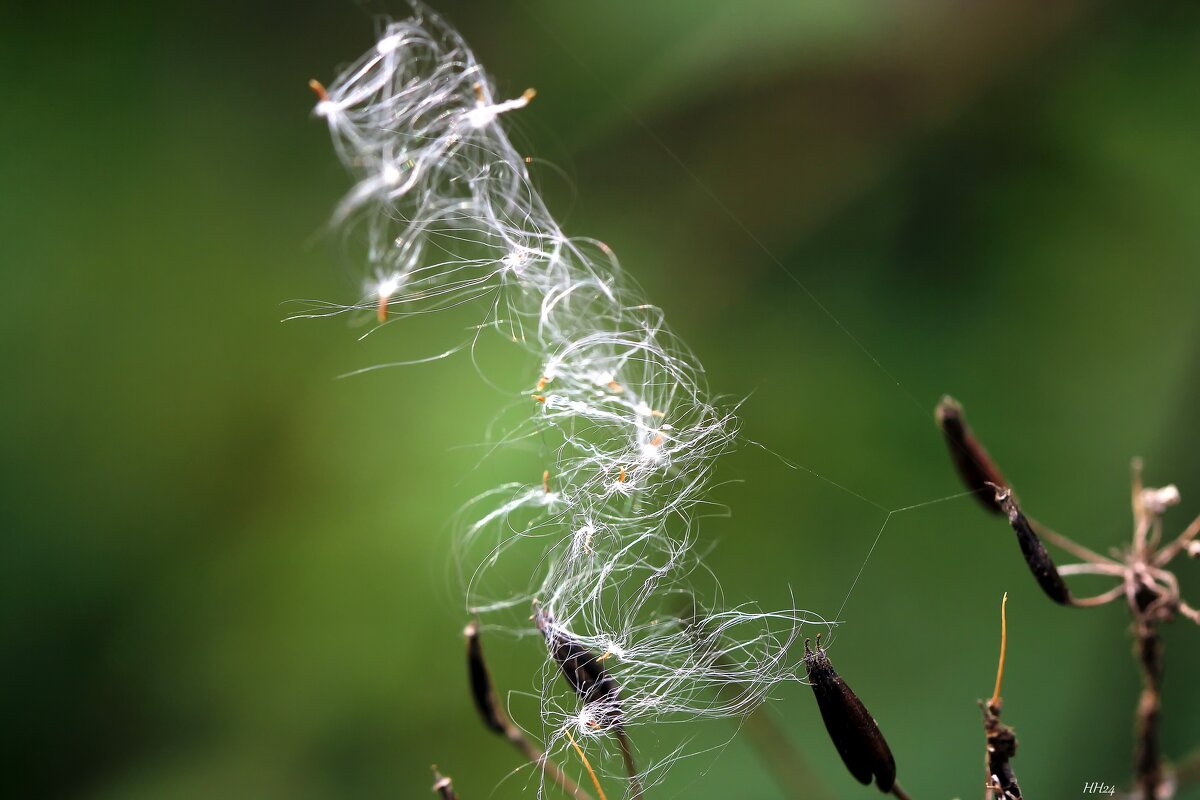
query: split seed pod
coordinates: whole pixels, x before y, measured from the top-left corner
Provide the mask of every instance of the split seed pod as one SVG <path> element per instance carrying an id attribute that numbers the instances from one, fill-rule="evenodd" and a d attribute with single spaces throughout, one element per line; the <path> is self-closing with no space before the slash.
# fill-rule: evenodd
<path id="1" fill-rule="evenodd" d="M 591 715 L 590 723 L 597 728 L 613 733 L 617 740 L 630 782 L 629 797 L 633 800 L 641 800 L 643 790 L 631 744 L 623 728 L 618 685 L 604 667 L 600 657 L 557 627 L 551 615 L 539 607 L 534 614 L 535 625 L 544 635 L 551 657 L 557 664 L 572 689 Z"/>
<path id="2" fill-rule="evenodd" d="M 876 722 L 858 697 L 836 672 L 822 647 L 818 635 L 816 651 L 811 649 L 809 641 L 805 640 L 805 663 L 808 677 L 826 728 L 834 745 L 850 773 L 861 783 L 869 785 L 874 777 L 878 789 L 885 793 L 892 792 L 895 784 L 896 768 L 892 753 Z"/>
<path id="3" fill-rule="evenodd" d="M 558 665 L 563 675 L 581 702 L 585 704 L 596 704 L 597 717 L 594 721 L 602 728 L 620 725 L 619 687 L 614 679 L 610 676 L 600 660 L 593 652 L 557 628 L 551 615 L 542 609 L 537 609 L 535 613 L 535 623 L 544 636 L 552 658 Z"/>
<path id="4" fill-rule="evenodd" d="M 1008 516 L 1011 525 L 1017 537 L 1022 553 L 1031 572 L 1046 595 L 1055 602 L 1062 605 L 1071 605 L 1072 599 L 1069 591 L 1052 560 L 1028 519 L 1023 513 L 1009 490 L 1000 486 L 995 486 L 994 498 L 997 504 Z"/>

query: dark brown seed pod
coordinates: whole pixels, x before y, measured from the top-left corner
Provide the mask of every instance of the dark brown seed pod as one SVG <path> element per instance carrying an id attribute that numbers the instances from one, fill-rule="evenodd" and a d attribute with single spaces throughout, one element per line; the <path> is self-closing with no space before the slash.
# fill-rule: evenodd
<path id="1" fill-rule="evenodd" d="M 998 485 L 993 487 L 995 500 L 997 504 L 1007 515 L 1018 540 L 1022 553 L 1031 572 L 1046 595 L 1055 602 L 1062 605 L 1071 605 L 1072 599 L 1069 590 L 1037 534 L 1008 489 Z"/>
<path id="2" fill-rule="evenodd" d="M 453 788 L 451 779 L 442 775 L 438 770 L 436 764 L 432 768 L 435 780 L 432 790 L 437 795 L 443 800 L 458 800 L 457 796 Z"/>
<path id="3" fill-rule="evenodd" d="M 507 730 L 497 706 L 497 701 L 488 669 L 483 654 L 477 622 L 473 621 L 463 630 L 467 643 L 467 665 L 473 699 L 477 709 L 486 727 L 498 734 L 505 735 Z"/>
<path id="4" fill-rule="evenodd" d="M 832 667 L 818 635 L 816 651 L 805 639 L 805 663 L 808 679 L 815 695 L 824 723 L 834 745 L 850 773 L 861 783 L 870 784 L 873 777 L 878 788 L 885 793 L 892 792 L 895 784 L 896 768 L 892 753 L 877 724 L 862 702 Z"/>
<path id="5" fill-rule="evenodd" d="M 551 655 L 574 692 L 584 704 L 598 703 L 599 717 L 595 721 L 602 729 L 620 725 L 619 687 L 604 667 L 600 659 L 591 651 L 555 626 L 552 615 L 540 608 L 535 611 L 535 623 L 544 636 Z"/>
<path id="6" fill-rule="evenodd" d="M 535 625 L 544 635 L 550 654 L 578 698 L 586 705 L 591 704 L 592 722 L 599 729 L 612 732 L 617 739 L 630 781 L 629 797 L 633 800 L 640 800 L 643 791 L 631 744 L 623 728 L 618 685 L 604 667 L 601 658 L 557 627 L 552 616 L 545 610 L 537 608 L 534 614 Z"/>
<path id="7" fill-rule="evenodd" d="M 1007 481 L 981 444 L 974 436 L 967 422 L 961 405 L 950 396 L 944 396 L 938 405 L 935 414 L 937 422 L 942 431 L 950 457 L 961 480 L 987 510 L 999 514 L 1003 513 L 989 487 L 993 485 L 1008 486 Z"/>
<path id="8" fill-rule="evenodd" d="M 591 800 L 590 795 L 584 791 L 536 746 L 525 735 L 508 717 L 495 692 L 482 648 L 478 623 L 473 621 L 464 628 L 469 679 L 474 702 L 486 727 L 505 738 L 528 759 L 530 763 L 536 765 L 551 779 L 577 800 Z"/>
<path id="9" fill-rule="evenodd" d="M 540 609 L 535 612 L 535 623 L 544 636 L 552 657 L 560 667 L 564 676 L 581 701 L 586 703 L 617 696 L 618 688 L 594 653 L 555 626 L 553 617 L 546 611 Z"/>

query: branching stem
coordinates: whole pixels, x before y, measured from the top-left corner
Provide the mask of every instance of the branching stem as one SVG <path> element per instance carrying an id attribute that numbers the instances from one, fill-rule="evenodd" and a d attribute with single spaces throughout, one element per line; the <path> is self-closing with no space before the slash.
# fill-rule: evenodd
<path id="1" fill-rule="evenodd" d="M 626 770 L 630 781 L 630 794 L 631 800 L 641 800 L 643 789 L 629 739 L 622 728 L 617 728 L 616 734 Z"/>

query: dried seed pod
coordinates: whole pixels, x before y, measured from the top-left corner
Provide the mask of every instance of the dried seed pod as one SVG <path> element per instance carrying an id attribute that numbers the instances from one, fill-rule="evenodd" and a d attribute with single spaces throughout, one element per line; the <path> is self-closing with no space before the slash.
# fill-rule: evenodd
<path id="1" fill-rule="evenodd" d="M 1055 602 L 1062 605 L 1070 605 L 1072 601 L 1070 592 L 1045 548 L 1029 521 L 1013 498 L 1010 490 L 1001 486 L 995 486 L 994 498 L 997 504 L 1008 516 L 1011 525 L 1017 537 L 1022 553 L 1031 572 L 1046 595 Z"/>
<path id="2" fill-rule="evenodd" d="M 862 702 L 832 667 L 818 635 L 816 651 L 805 639 L 805 663 L 808 677 L 826 728 L 834 745 L 850 773 L 861 783 L 870 784 L 873 777 L 878 788 L 885 793 L 892 792 L 895 786 L 896 768 L 892 753 L 877 724 Z"/>
<path id="3" fill-rule="evenodd" d="M 505 735 L 507 731 L 502 714 L 498 709 L 498 703 L 487 666 L 484 660 L 477 622 L 473 621 L 464 628 L 464 635 L 467 641 L 467 658 L 469 678 L 474 702 L 486 727 L 498 734 Z"/>
<path id="4" fill-rule="evenodd" d="M 640 800 L 643 790 L 631 744 L 623 728 L 618 685 L 603 666 L 601 659 L 554 624 L 553 616 L 539 607 L 534 614 L 535 624 L 544 636 L 551 655 L 574 692 L 585 705 L 591 717 L 590 723 L 599 729 L 612 732 L 617 740 L 630 782 L 629 797 L 633 800 Z"/>
<path id="5" fill-rule="evenodd" d="M 950 455 L 960 479 L 986 509 L 999 515 L 1002 511 L 989 486 L 1008 486 L 1007 482 L 982 445 L 974 436 L 965 418 L 961 404 L 949 396 L 944 396 L 938 405 L 935 414 L 937 422 L 942 431 Z"/>
<path id="6" fill-rule="evenodd" d="M 478 623 L 473 621 L 464 628 L 464 635 L 467 641 L 467 655 L 468 671 L 474 702 L 486 727 L 505 738 L 528 759 L 530 763 L 536 765 L 551 779 L 577 800 L 591 800 L 590 795 L 584 791 L 536 746 L 524 734 L 509 718 L 497 698 L 482 649 Z"/>
<path id="7" fill-rule="evenodd" d="M 453 788 L 451 779 L 442 775 L 438 770 L 436 764 L 431 767 L 435 780 L 432 790 L 437 795 L 443 800 L 458 800 L 457 796 Z"/>
<path id="8" fill-rule="evenodd" d="M 551 656 L 558 665 L 563 675 L 579 699 L 586 704 L 595 704 L 595 724 L 604 729 L 620 725 L 619 686 L 609 674 L 598 657 L 590 650 L 558 628 L 549 612 L 539 608 L 534 613 L 535 624 L 544 636 Z"/>

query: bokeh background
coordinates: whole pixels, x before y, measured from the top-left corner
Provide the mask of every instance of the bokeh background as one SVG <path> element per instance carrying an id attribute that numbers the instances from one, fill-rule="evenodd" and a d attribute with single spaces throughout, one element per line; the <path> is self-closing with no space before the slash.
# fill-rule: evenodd
<path id="1" fill-rule="evenodd" d="M 1120 606 L 1082 612 L 1052 607 L 1037 591 L 1005 527 L 966 498 L 885 514 L 959 492 L 931 417 L 938 396 L 954 393 L 1034 514 L 1096 549 L 1124 543 L 1129 535 L 1128 462 L 1143 455 L 1151 484 L 1178 482 L 1185 501 L 1168 519 L 1175 531 L 1200 511 L 1200 5 L 1181 3 L 981 3 L 863 0 L 528 3 L 435 2 L 475 47 L 506 96 L 536 85 L 537 102 L 507 119 L 523 149 L 553 165 L 536 173 L 569 232 L 603 237 L 706 365 L 713 389 L 745 403 L 745 435 L 804 467 L 798 470 L 749 445 L 721 465 L 716 497 L 733 511 L 703 528 L 728 597 L 836 613 L 884 521 L 888 521 L 845 609 L 832 656 L 889 735 L 903 784 L 918 798 L 976 797 L 982 790 L 979 709 L 994 680 L 999 596 L 1010 592 L 1007 717 L 1022 737 L 1017 772 L 1033 797 L 1076 797 L 1085 781 L 1127 782 L 1137 681 Z M 14 4 L 0 14 L 4 123 L 0 128 L 0 264 L 3 270 L 2 620 L 4 796 L 26 798 L 369 798 L 425 796 L 436 761 L 468 800 L 529 796 L 529 770 L 476 720 L 466 692 L 459 630 L 466 619 L 449 555 L 453 514 L 473 493 L 503 480 L 540 478 L 541 453 L 515 450 L 481 462 L 478 446 L 504 402 L 464 358 L 334 380 L 351 369 L 428 354 L 461 338 L 462 319 L 421 318 L 364 341 L 342 321 L 280 323 L 297 299 L 355 300 L 358 266 L 322 227 L 346 184 L 305 86 L 371 45 L 374 15 L 403 8 L 335 2 L 261 3 Z M 742 738 L 675 768 L 653 797 L 782 798 Z M 1169 628 L 1163 742 L 1172 758 L 1200 747 L 1200 631 L 1181 622 Z M 814 774 L 812 797 L 872 797 L 839 764 L 804 685 L 781 688 L 771 710 Z M 535 640 L 495 639 L 488 644 L 497 681 L 518 695 L 534 686 Z M 698 747 L 724 745 L 735 728 L 721 721 L 643 734 L 638 746 L 655 753 L 692 734 Z M 494 347 L 486 370 L 525 384 L 516 353 Z M 1182 564 L 1184 591 L 1200 601 L 1200 564 Z"/>

